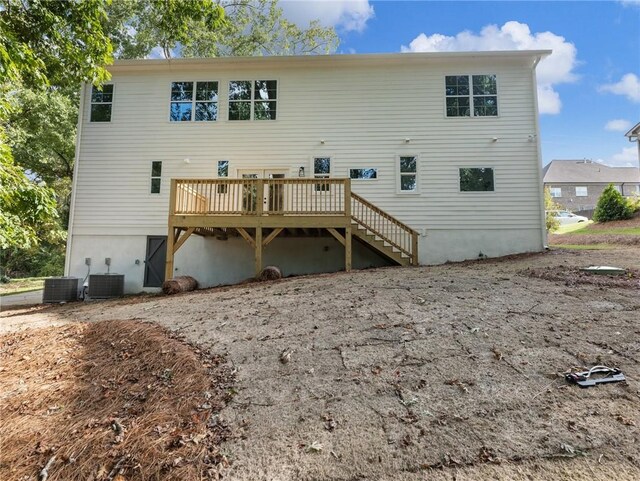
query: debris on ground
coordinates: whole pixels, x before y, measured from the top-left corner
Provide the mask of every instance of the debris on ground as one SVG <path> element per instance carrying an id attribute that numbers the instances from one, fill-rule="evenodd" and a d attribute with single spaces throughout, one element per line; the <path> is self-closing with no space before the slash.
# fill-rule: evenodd
<path id="1" fill-rule="evenodd" d="M 267 266 L 261 270 L 259 274 L 254 278 L 258 281 L 262 281 L 277 280 L 283 278 L 282 273 L 280 269 L 276 266 Z"/>
<path id="2" fill-rule="evenodd" d="M 625 275 L 613 275 L 609 273 L 605 273 L 597 276 L 576 267 L 555 266 L 551 267 L 530 268 L 523 272 L 531 277 L 554 281 L 562 282 L 567 286 L 576 286 L 586 284 L 602 287 L 616 287 L 640 289 L 640 270 L 636 269 L 625 269 Z"/>
<path id="3" fill-rule="evenodd" d="M 192 291 L 198 288 L 198 283 L 196 279 L 190 276 L 180 276 L 164 281 L 162 285 L 162 290 L 165 294 L 170 295 L 186 292 Z"/>

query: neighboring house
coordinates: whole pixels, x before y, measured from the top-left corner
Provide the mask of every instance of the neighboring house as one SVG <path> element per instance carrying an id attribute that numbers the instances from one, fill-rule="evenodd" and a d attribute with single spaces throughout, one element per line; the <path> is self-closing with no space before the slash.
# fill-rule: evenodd
<path id="1" fill-rule="evenodd" d="M 91 273 L 108 271 L 125 275 L 125 291 L 155 290 L 167 276 L 192 275 L 204 286 L 233 283 L 250 277 L 264 265 L 279 265 L 286 275 L 394 264 L 432 264 L 542 250 L 546 240 L 537 111 L 535 66 L 549 51 L 394 54 L 116 61 L 109 69 L 113 77 L 101 91 L 86 84 L 82 90 L 66 274 L 84 278 L 88 271 L 85 260 L 90 257 Z"/>
<path id="2" fill-rule="evenodd" d="M 601 194 L 609 184 L 613 184 L 616 189 L 625 196 L 640 194 L 640 170 L 636 167 L 612 167 L 589 160 L 554 160 L 544 167 L 544 186 L 549 189 L 554 201 L 565 209 L 575 212 L 589 211 L 594 209 Z"/>
<path id="3" fill-rule="evenodd" d="M 638 154 L 639 168 L 640 166 L 640 122 L 637 124 L 624 135 L 628 138 L 629 142 L 635 142 L 637 145 L 638 150 Z"/>

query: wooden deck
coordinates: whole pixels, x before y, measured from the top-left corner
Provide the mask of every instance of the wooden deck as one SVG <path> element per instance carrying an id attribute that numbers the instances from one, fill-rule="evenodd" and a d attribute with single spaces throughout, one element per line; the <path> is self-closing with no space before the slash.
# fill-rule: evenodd
<path id="1" fill-rule="evenodd" d="M 306 233 L 312 230 L 324 229 L 337 239 L 345 248 L 345 270 L 351 270 L 352 238 L 355 237 L 389 259 L 401 265 L 417 265 L 417 232 L 358 195 L 351 192 L 350 179 L 300 179 L 296 178 L 266 179 L 249 178 L 226 179 L 172 179 L 169 212 L 169 229 L 165 278 L 170 279 L 173 275 L 174 255 L 190 235 L 219 236 L 235 231 L 254 248 L 256 273 L 262 269 L 262 253 L 264 248 L 283 232 L 299 231 Z"/>

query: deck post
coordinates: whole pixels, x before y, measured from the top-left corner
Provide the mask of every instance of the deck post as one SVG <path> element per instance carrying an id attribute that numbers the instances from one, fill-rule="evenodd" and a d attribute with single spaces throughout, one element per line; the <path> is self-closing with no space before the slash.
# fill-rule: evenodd
<path id="1" fill-rule="evenodd" d="M 352 270 L 352 233 L 351 204 L 352 200 L 351 189 L 351 180 L 346 178 L 344 185 L 344 193 L 345 195 L 344 202 L 345 222 L 346 220 L 345 231 L 345 271 L 348 272 Z"/>
<path id="2" fill-rule="evenodd" d="M 256 192 L 256 216 L 263 216 L 265 198 L 264 191 L 264 179 L 257 179 Z"/>
<path id="3" fill-rule="evenodd" d="M 174 247 L 176 240 L 176 233 L 173 224 L 173 219 L 175 214 L 177 183 L 176 179 L 171 179 L 169 206 L 168 225 L 167 248 L 165 268 L 165 280 L 173 279 L 174 261 Z"/>
<path id="4" fill-rule="evenodd" d="M 418 256 L 418 233 L 413 231 L 412 236 L 412 265 L 416 266 L 419 265 Z"/>
<path id="5" fill-rule="evenodd" d="M 256 276 L 261 272 L 262 268 L 262 262 L 263 242 L 262 227 L 256 227 L 255 240 L 255 266 Z"/>

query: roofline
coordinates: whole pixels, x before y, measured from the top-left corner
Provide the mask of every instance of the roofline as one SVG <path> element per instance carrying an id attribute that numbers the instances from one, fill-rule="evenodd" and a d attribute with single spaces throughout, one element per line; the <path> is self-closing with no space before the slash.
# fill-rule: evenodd
<path id="1" fill-rule="evenodd" d="M 640 122 L 639 122 L 626 133 L 625 136 L 629 138 L 630 141 L 637 140 L 638 140 L 638 136 L 640 135 Z"/>
<path id="2" fill-rule="evenodd" d="M 195 58 L 151 59 L 127 59 L 117 60 L 106 68 L 112 72 L 118 72 L 141 69 L 152 69 L 175 66 L 183 67 L 187 66 L 200 67 L 205 66 L 265 64 L 280 64 L 284 65 L 307 64 L 316 64 L 320 65 L 331 64 L 370 64 L 421 60 L 426 61 L 431 61 L 454 59 L 490 58 L 511 59 L 531 59 L 534 67 L 541 58 L 551 54 L 552 50 L 513 50 L 510 51 L 429 52 L 356 54 L 308 55 L 284 56 L 238 57 Z"/>

